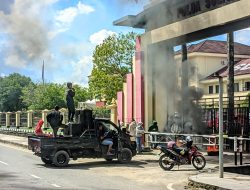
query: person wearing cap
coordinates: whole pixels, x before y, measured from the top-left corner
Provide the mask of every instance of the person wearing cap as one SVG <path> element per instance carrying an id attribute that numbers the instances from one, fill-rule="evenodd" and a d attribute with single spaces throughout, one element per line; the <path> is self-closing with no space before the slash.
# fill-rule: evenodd
<path id="1" fill-rule="evenodd" d="M 140 121 L 136 127 L 136 139 L 137 149 L 137 153 L 141 153 L 142 149 L 142 137 L 145 131 L 144 130 L 142 121 L 141 123 Z"/>
<path id="2" fill-rule="evenodd" d="M 75 91 L 73 87 L 72 88 L 72 83 L 70 82 L 67 83 L 67 89 L 68 87 L 66 94 L 66 102 L 68 110 L 68 122 L 73 122 L 75 112 L 75 108 L 74 101 Z"/>

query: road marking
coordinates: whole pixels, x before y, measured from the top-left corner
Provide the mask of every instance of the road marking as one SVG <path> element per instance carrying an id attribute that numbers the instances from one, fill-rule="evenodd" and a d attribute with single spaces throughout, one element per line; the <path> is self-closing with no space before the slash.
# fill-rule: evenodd
<path id="1" fill-rule="evenodd" d="M 31 174 L 29 175 L 37 179 L 41 179 L 41 177 Z"/>
<path id="2" fill-rule="evenodd" d="M 173 184 L 174 183 L 170 183 L 167 185 L 167 189 L 170 190 L 174 190 L 174 188 L 172 188 Z"/>
<path id="3" fill-rule="evenodd" d="M 4 164 L 5 165 L 10 165 L 5 162 L 1 161 L 0 161 L 0 163 Z"/>
<path id="4" fill-rule="evenodd" d="M 50 184 L 55 187 L 59 188 L 62 187 L 56 184 Z"/>

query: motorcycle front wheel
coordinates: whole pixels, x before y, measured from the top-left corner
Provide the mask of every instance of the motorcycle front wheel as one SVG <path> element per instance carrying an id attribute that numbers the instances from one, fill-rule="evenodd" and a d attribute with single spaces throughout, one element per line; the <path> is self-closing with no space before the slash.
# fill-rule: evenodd
<path id="1" fill-rule="evenodd" d="M 165 170 L 170 170 L 174 167 L 174 163 L 173 162 L 168 156 L 164 154 L 164 155 L 161 156 L 159 160 L 159 164 L 162 169 Z"/>
<path id="2" fill-rule="evenodd" d="M 198 156 L 194 156 L 192 159 L 192 164 L 197 170 L 201 170 L 205 167 L 206 163 L 206 162 L 205 158 L 201 155 L 196 155 Z"/>

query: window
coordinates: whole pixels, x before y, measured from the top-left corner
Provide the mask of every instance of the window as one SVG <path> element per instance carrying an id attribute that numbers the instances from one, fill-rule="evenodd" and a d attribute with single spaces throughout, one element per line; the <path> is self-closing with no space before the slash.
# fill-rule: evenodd
<path id="1" fill-rule="evenodd" d="M 234 92 L 239 92 L 239 83 L 234 83 Z"/>
<path id="2" fill-rule="evenodd" d="M 245 82 L 245 89 L 243 90 L 247 91 L 250 91 L 250 82 Z"/>
<path id="3" fill-rule="evenodd" d="M 215 93 L 219 93 L 219 85 L 216 85 L 215 88 Z"/>
<path id="4" fill-rule="evenodd" d="M 102 121 L 101 123 L 110 131 L 111 130 L 116 132 L 117 134 L 118 132 L 118 131 L 115 125 L 107 120 L 108 121 Z"/>
<path id="5" fill-rule="evenodd" d="M 209 94 L 213 94 L 213 86 L 209 86 L 208 89 L 209 87 L 208 92 Z"/>

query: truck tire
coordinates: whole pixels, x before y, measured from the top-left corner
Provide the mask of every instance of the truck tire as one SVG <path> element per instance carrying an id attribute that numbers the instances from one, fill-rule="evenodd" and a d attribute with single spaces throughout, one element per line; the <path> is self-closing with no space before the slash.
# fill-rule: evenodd
<path id="1" fill-rule="evenodd" d="M 131 150 L 127 148 L 123 148 L 119 154 L 118 155 L 118 161 L 121 163 L 126 163 L 130 162 L 132 158 L 132 154 Z"/>
<path id="2" fill-rule="evenodd" d="M 44 163 L 50 165 L 48 164 L 52 164 L 52 161 L 45 158 L 41 157 L 41 159 L 43 162 Z"/>
<path id="3" fill-rule="evenodd" d="M 59 151 L 55 153 L 57 154 L 54 155 L 53 162 L 55 166 L 60 167 L 64 167 L 68 165 L 69 161 L 70 160 L 69 155 L 66 151 L 62 150 Z"/>

